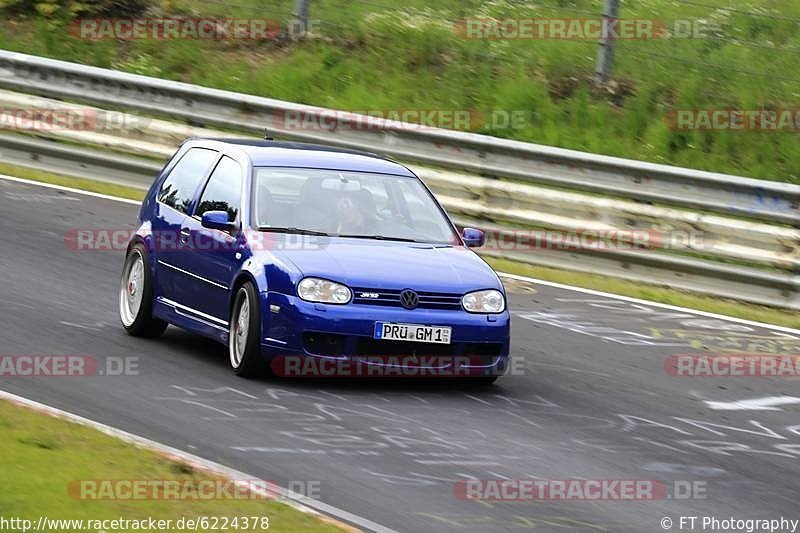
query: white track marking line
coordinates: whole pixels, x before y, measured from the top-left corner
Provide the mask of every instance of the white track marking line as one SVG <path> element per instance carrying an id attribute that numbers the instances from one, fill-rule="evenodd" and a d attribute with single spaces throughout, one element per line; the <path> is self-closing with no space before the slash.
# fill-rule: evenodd
<path id="1" fill-rule="evenodd" d="M 458 460 L 413 460 L 417 463 L 424 465 L 432 465 L 430 466 L 441 465 L 466 466 L 503 466 L 503 464 L 495 461 L 472 461 L 466 460 L 462 461 Z"/>
<path id="2" fill-rule="evenodd" d="M 80 195 L 87 196 L 134 205 L 140 206 L 142 202 L 140 201 L 123 198 L 84 190 L 53 184 L 11 176 L 0 174 L 0 179 L 8 181 L 58 190 Z"/>
<path id="3" fill-rule="evenodd" d="M 720 314 L 687 308 L 646 300 L 589 289 L 562 284 L 525 276 L 501 272 L 497 272 L 499 276 L 521 281 L 597 296 L 670 310 L 691 313 L 696 315 L 728 321 L 772 330 L 791 334 L 800 335 L 800 329 L 797 329 L 764 323 Z"/>
<path id="4" fill-rule="evenodd" d="M 466 397 L 483 404 L 489 406 L 493 405 L 489 402 L 470 394 L 465 394 Z"/>
<path id="5" fill-rule="evenodd" d="M 179 400 L 185 404 L 195 405 L 210 410 L 214 411 L 230 418 L 237 418 L 237 415 L 234 414 L 227 411 L 222 410 L 199 401 L 186 399 Z"/>
<path id="6" fill-rule="evenodd" d="M 80 416 L 0 389 L 0 398 L 75 423 L 92 428 L 110 436 L 123 440 L 140 448 L 149 450 L 176 460 L 184 462 L 195 468 L 228 478 L 234 481 L 247 484 L 252 490 L 252 480 L 259 478 L 203 458 L 151 440 Z M 354 514 L 283 488 L 278 488 L 279 496 L 278 500 L 301 512 L 317 515 L 324 519 L 326 515 L 377 533 L 397 533 L 397 532 Z M 276 492 L 270 488 L 270 493 Z"/>
<path id="7" fill-rule="evenodd" d="M 789 396 L 774 396 L 730 402 L 708 401 L 703 402 L 710 408 L 716 410 L 759 410 L 780 411 L 783 410 L 776 406 L 785 405 L 800 404 L 800 398 Z"/>
<path id="8" fill-rule="evenodd" d="M 677 311 L 691 313 L 696 315 L 719 319 L 792 334 L 800 335 L 800 329 L 792 328 L 764 323 L 703 311 L 666 304 L 589 289 L 508 273 L 498 272 L 499 276 L 521 281 L 612 299 Z M 0 180 L 3 180 L 59 190 L 87 196 L 139 206 L 142 202 L 133 200 L 56 185 L 5 175 L 0 174 Z"/>

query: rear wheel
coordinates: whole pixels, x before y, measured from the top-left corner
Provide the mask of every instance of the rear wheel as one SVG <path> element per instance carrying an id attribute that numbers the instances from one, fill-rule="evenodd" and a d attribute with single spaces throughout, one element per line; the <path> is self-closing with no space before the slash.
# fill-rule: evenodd
<path id="1" fill-rule="evenodd" d="M 153 301 L 153 286 L 146 248 L 141 244 L 136 244 L 131 248 L 126 257 L 121 278 L 119 292 L 119 316 L 125 330 L 132 336 L 153 338 L 161 335 L 167 326 L 166 322 L 153 317 L 152 313 Z"/>
<path id="2" fill-rule="evenodd" d="M 237 290 L 234 300 L 229 327 L 229 360 L 234 373 L 243 377 L 256 377 L 266 373 L 267 367 L 260 350 L 260 315 L 259 298 L 252 283 L 247 282 Z"/>

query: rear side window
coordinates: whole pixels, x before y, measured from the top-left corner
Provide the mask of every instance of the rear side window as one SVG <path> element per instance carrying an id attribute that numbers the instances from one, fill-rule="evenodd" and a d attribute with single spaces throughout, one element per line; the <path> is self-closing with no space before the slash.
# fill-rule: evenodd
<path id="1" fill-rule="evenodd" d="M 218 153 L 212 150 L 197 148 L 189 149 L 172 170 L 162 185 L 158 195 L 158 201 L 178 210 L 188 214 L 188 208 L 198 187 L 206 175 L 210 167 L 218 157 Z"/>
<path id="2" fill-rule="evenodd" d="M 238 217 L 241 201 L 242 187 L 241 168 L 235 161 L 227 157 L 223 157 L 211 175 L 195 211 L 196 215 L 201 216 L 208 211 L 226 211 L 230 221 L 235 221 Z"/>

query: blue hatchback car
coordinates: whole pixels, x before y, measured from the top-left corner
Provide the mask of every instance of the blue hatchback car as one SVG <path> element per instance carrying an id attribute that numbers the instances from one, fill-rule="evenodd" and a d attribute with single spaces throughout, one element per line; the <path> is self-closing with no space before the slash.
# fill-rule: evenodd
<path id="1" fill-rule="evenodd" d="M 132 336 L 155 337 L 171 324 L 228 344 L 230 365 L 237 375 L 251 376 L 292 359 L 293 369 L 325 368 L 307 363 L 336 362 L 341 376 L 346 363 L 364 365 L 372 375 L 392 375 L 388 369 L 437 370 L 439 375 L 464 375 L 491 383 L 505 368 L 509 352 L 510 320 L 503 286 L 495 272 L 469 248 L 484 244 L 483 231 L 466 228 L 461 234 L 421 180 L 403 165 L 371 154 L 306 144 L 232 139 L 191 139 L 182 144 L 152 185 L 142 205 L 137 229 L 126 253 L 119 293 L 119 311 L 123 326 Z"/>

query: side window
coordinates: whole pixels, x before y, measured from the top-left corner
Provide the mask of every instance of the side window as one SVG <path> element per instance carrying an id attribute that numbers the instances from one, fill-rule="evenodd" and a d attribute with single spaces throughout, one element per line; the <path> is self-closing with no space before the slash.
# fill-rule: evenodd
<path id="1" fill-rule="evenodd" d="M 230 221 L 235 221 L 238 217 L 241 201 L 242 187 L 241 168 L 235 161 L 227 157 L 223 157 L 211 175 L 195 211 L 196 215 L 201 216 L 208 211 L 227 211 Z"/>
<path id="2" fill-rule="evenodd" d="M 186 152 L 164 181 L 158 194 L 159 201 L 184 213 L 188 212 L 188 207 L 197 189 L 210 167 L 219 155 L 216 151 L 199 148 L 192 148 Z"/>

